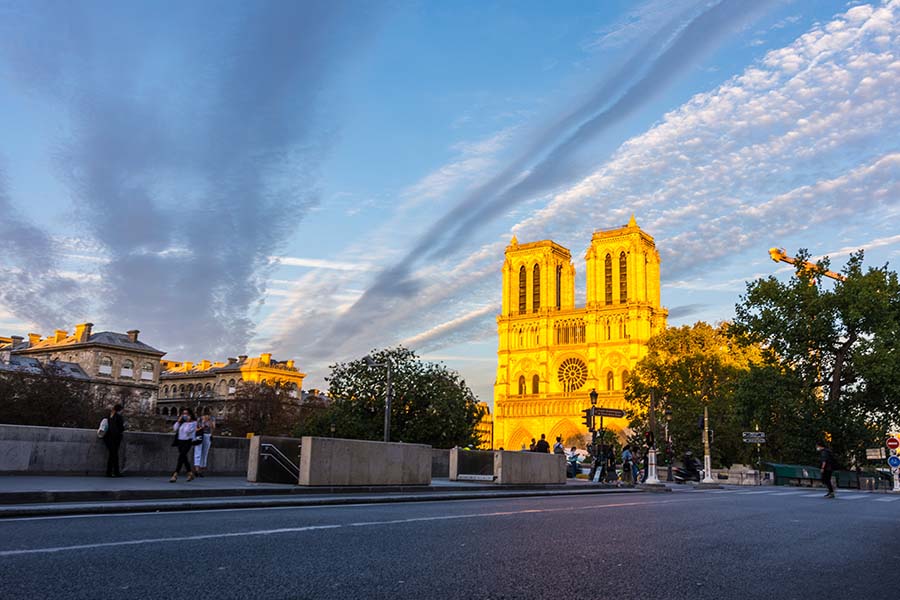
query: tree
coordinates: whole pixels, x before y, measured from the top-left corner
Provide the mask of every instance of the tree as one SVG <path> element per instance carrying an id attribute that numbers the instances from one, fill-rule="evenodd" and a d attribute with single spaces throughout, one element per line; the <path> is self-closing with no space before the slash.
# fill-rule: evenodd
<path id="1" fill-rule="evenodd" d="M 103 415 L 102 407 L 93 401 L 88 383 L 64 377 L 63 372 L 52 364 L 41 364 L 40 372 L 21 372 L 11 371 L 0 373 L 0 423 L 26 425 L 60 427 L 97 427 Z"/>
<path id="2" fill-rule="evenodd" d="M 227 403 L 228 411 L 226 418 L 226 428 L 234 435 L 242 436 L 248 433 L 259 435 L 290 435 L 301 420 L 301 408 L 299 400 L 291 396 L 288 390 L 279 386 L 265 383 L 241 382 L 237 387 L 234 398 Z"/>
<path id="3" fill-rule="evenodd" d="M 371 358 L 375 363 L 391 365 L 392 388 L 391 425 L 391 440 L 412 443 L 422 443 L 442 448 L 479 444 L 475 426 L 484 414 L 484 408 L 479 406 L 475 396 L 458 373 L 436 363 L 423 361 L 411 350 L 401 347 L 372 351 Z M 325 379 L 329 382 L 329 396 L 334 400 L 328 410 L 306 419 L 297 431 L 298 435 L 330 435 L 332 423 L 336 436 L 354 439 L 382 440 L 386 391 L 386 368 L 369 366 L 362 358 L 350 362 L 331 365 L 331 376 Z"/>
<path id="4" fill-rule="evenodd" d="M 714 328 L 703 321 L 694 325 L 668 329 L 651 339 L 648 344 L 648 354 L 636 365 L 626 392 L 626 398 L 631 401 L 631 426 L 636 435 L 631 438 L 638 441 L 649 428 L 649 408 L 651 391 L 656 395 L 656 423 L 664 423 L 664 410 L 668 404 L 673 414 L 668 430 L 679 453 L 690 449 L 702 453 L 701 422 L 704 406 L 708 406 L 715 442 L 712 446 L 712 462 L 726 466 L 745 458 L 747 449 L 742 447 L 740 432 L 742 425 L 735 399 L 735 390 L 752 365 L 761 362 L 759 348 L 736 341 L 727 322 Z"/>
<path id="5" fill-rule="evenodd" d="M 813 437 L 829 437 L 836 455 L 860 464 L 864 459 L 864 448 L 869 445 L 881 445 L 885 433 L 896 424 L 900 401 L 900 350 L 897 345 L 900 334 L 900 285 L 896 274 L 885 267 L 863 270 L 863 251 L 853 254 L 842 271 L 846 280 L 835 283 L 820 276 L 831 264 L 827 257 L 815 263 L 815 269 L 804 266 L 810 256 L 805 249 L 798 253 L 796 276 L 783 283 L 772 276 L 751 282 L 736 309 L 735 329 L 771 351 L 772 361 L 794 380 L 790 385 L 797 386 L 800 405 L 795 407 L 797 418 L 807 426 L 806 444 L 811 444 Z"/>

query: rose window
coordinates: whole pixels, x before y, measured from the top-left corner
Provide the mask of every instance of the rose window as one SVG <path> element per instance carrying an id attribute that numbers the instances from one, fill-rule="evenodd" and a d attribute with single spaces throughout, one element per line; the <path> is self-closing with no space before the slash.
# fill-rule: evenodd
<path id="1" fill-rule="evenodd" d="M 587 377 L 587 368 L 584 362 L 578 358 L 568 358 L 561 363 L 558 372 L 558 378 L 565 392 L 571 392 L 579 390 L 585 384 Z"/>

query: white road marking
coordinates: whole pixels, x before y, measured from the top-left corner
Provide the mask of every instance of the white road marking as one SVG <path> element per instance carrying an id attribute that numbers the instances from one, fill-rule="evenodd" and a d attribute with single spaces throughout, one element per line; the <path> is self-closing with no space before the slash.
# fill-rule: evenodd
<path id="1" fill-rule="evenodd" d="M 631 502 L 539 509 L 525 509 L 521 510 L 434 516 L 343 524 L 302 526 L 298 527 L 198 535 L 160 538 L 151 538 L 66 546 L 0 551 L 0 557 L 54 553 L 79 550 L 151 544 L 241 537 L 264 536 L 320 530 L 389 525 L 422 522 L 478 518 L 486 518 L 524 514 L 582 511 L 588 509 L 615 508 L 687 502 L 693 502 L 693 500 L 662 500 L 664 501 Z"/>
<path id="2" fill-rule="evenodd" d="M 866 495 L 846 495 L 838 494 L 837 493 L 836 498 L 842 500 L 856 500 L 861 499 L 867 497 Z"/>
<path id="3" fill-rule="evenodd" d="M 810 498 L 823 498 L 824 494 L 818 492 L 809 494 L 808 493 L 801 496 L 799 497 Z"/>
<path id="4" fill-rule="evenodd" d="M 807 492 L 794 491 L 790 491 L 788 492 L 784 492 L 773 494 L 776 496 L 782 496 L 797 495 L 804 494 Z"/>
<path id="5" fill-rule="evenodd" d="M 772 494 L 774 490 L 766 490 L 764 491 L 763 491 L 740 492 L 740 495 L 749 495 L 768 494 Z"/>
<path id="6" fill-rule="evenodd" d="M 900 500 L 900 497 L 891 497 L 889 498 L 881 498 L 875 499 L 875 501 L 882 502 L 893 502 L 899 500 Z"/>

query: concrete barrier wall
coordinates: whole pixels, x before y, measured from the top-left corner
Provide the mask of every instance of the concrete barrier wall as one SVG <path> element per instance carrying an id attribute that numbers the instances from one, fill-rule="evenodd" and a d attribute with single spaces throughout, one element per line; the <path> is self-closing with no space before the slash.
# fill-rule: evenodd
<path id="1" fill-rule="evenodd" d="M 496 457 L 494 451 L 488 451 L 468 450 L 454 447 L 450 452 L 450 464 L 449 477 L 450 481 L 466 480 L 485 481 L 490 482 L 496 480 Z"/>
<path id="2" fill-rule="evenodd" d="M 302 437 L 299 484 L 308 486 L 405 485 L 427 485 L 431 484 L 432 448 L 427 445 L 379 442 L 333 438 Z"/>
<path id="3" fill-rule="evenodd" d="M 254 436 L 250 441 L 250 447 L 247 468 L 247 481 L 252 482 L 297 484 L 299 475 L 295 469 L 299 469 L 300 438 L 265 436 Z M 268 445 L 275 446 L 276 452 Z"/>
<path id="4" fill-rule="evenodd" d="M 564 484 L 566 480 L 565 456 L 556 454 L 514 451 L 496 451 L 494 460 L 495 476 L 495 482 L 499 484 Z"/>
<path id="5" fill-rule="evenodd" d="M 107 452 L 102 440 L 98 439 L 95 430 L 11 425 L 0 425 L 0 474 L 43 474 L 96 475 L 105 474 Z M 161 475 L 173 472 L 177 459 L 177 450 L 171 446 L 174 433 L 126 432 L 120 451 L 123 473 L 143 475 Z M 249 451 L 249 439 L 214 436 L 209 454 L 208 472 L 230 476 L 246 474 Z"/>
<path id="6" fill-rule="evenodd" d="M 432 448 L 432 478 L 448 478 L 450 475 L 450 454 L 451 450 L 447 449 L 440 449 Z"/>

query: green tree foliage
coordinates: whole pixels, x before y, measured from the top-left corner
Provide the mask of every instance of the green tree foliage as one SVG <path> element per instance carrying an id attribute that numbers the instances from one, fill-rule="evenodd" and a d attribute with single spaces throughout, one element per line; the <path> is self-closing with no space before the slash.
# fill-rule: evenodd
<path id="1" fill-rule="evenodd" d="M 370 356 L 375 363 L 390 364 L 393 394 L 391 416 L 391 441 L 428 444 L 441 448 L 478 444 L 475 426 L 483 415 L 483 408 L 479 406 L 476 398 L 459 374 L 440 364 L 423 361 L 411 350 L 402 347 L 374 351 Z M 306 420 L 297 431 L 298 435 L 330 435 L 332 423 L 337 437 L 356 439 L 382 440 L 386 391 L 386 367 L 370 367 L 362 358 L 349 362 L 332 365 L 329 382 L 329 396 L 334 400 L 329 409 Z"/>
<path id="2" fill-rule="evenodd" d="M 251 432 L 257 435 L 270 435 L 275 436 L 290 435 L 302 420 L 305 412 L 298 399 L 291 396 L 288 389 L 266 383 L 242 382 L 237 387 L 234 398 L 227 403 L 228 411 L 223 429 L 227 429 L 233 435 L 243 436 Z"/>
<path id="3" fill-rule="evenodd" d="M 735 340 L 728 323 L 713 327 L 702 321 L 694 325 L 668 329 L 649 341 L 647 355 L 637 364 L 626 392 L 626 398 L 632 402 L 631 426 L 637 435 L 631 439 L 637 443 L 649 426 L 650 391 L 655 392 L 658 447 L 663 448 L 662 432 L 665 421 L 664 409 L 671 406 L 670 435 L 677 455 L 689 450 L 702 456 L 702 432 L 699 425 L 704 406 L 708 406 L 714 441 L 712 455 L 714 465 L 728 465 L 746 458 L 747 448 L 743 448 L 740 433 L 743 426 L 740 411 L 735 400 L 735 391 L 752 366 L 761 360 L 758 348 Z"/>
<path id="4" fill-rule="evenodd" d="M 777 366 L 777 390 L 768 389 L 771 395 L 787 403 L 774 405 L 775 413 L 784 409 L 784 419 L 795 419 L 805 426 L 804 447 L 809 447 L 817 436 L 831 437 L 833 450 L 846 461 L 863 460 L 865 446 L 881 446 L 885 433 L 896 425 L 900 402 L 900 285 L 896 274 L 886 267 L 863 269 L 863 252 L 853 254 L 842 271 L 847 280 L 836 282 L 821 276 L 830 266 L 827 258 L 817 262 L 813 268 L 804 267 L 810 256 L 802 249 L 798 255 L 796 276 L 783 282 L 771 277 L 751 282 L 736 309 L 735 329 L 749 339 L 766 346 L 770 363 Z M 743 396 L 746 403 L 761 411 L 769 401 L 764 391 L 753 394 L 749 388 Z M 800 436 L 795 425 L 780 421 L 777 426 L 786 431 L 792 429 Z M 782 440 L 787 456 L 794 455 L 789 442 Z"/>
<path id="5" fill-rule="evenodd" d="M 63 377 L 52 365 L 44 365 L 42 374 L 29 374 L 12 372 L 0 374 L 0 423 L 39 426 L 88 428 L 97 427 L 103 415 L 102 409 L 93 401 L 88 384 Z"/>

